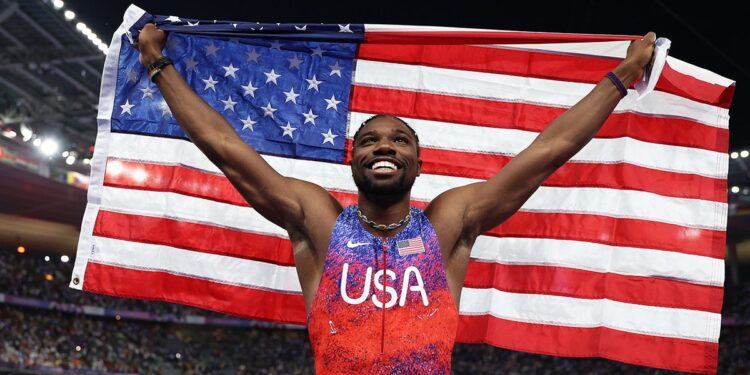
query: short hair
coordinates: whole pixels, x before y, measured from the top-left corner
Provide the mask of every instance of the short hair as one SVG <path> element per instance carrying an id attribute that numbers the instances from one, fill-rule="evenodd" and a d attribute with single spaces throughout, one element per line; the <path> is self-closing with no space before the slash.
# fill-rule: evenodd
<path id="1" fill-rule="evenodd" d="M 363 122 L 355 133 L 352 140 L 352 144 L 354 145 L 362 129 L 369 123 L 374 120 L 385 117 L 391 118 L 401 123 L 407 127 L 411 132 L 414 137 L 416 142 L 417 152 L 417 156 L 421 155 L 420 154 L 420 149 L 419 138 L 416 132 L 409 124 L 399 117 L 394 115 L 388 114 L 376 114 L 367 119 Z"/>

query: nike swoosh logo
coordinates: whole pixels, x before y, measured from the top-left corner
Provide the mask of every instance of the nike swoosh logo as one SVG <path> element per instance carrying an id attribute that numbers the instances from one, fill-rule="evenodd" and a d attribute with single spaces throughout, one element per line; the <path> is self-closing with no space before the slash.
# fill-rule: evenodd
<path id="1" fill-rule="evenodd" d="M 369 245 L 371 243 L 355 243 L 350 240 L 349 240 L 347 244 L 345 245 L 349 248 L 354 248 L 365 245 Z"/>

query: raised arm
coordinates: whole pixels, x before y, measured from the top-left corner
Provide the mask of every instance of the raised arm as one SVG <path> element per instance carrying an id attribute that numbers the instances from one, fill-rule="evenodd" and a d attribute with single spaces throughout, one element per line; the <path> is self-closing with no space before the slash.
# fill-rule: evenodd
<path id="1" fill-rule="evenodd" d="M 340 209 L 338 202 L 321 187 L 307 182 L 282 176 L 276 171 L 252 148 L 243 142 L 226 119 L 194 92 L 173 66 L 169 65 L 155 77 L 155 82 L 177 121 L 193 142 L 226 176 L 239 192 L 261 215 L 292 233 L 299 230 L 304 223 L 317 222 L 325 223 L 332 220 L 321 220 L 321 215 L 334 220 Z M 152 24 L 147 24 L 140 33 L 138 44 L 140 52 L 140 62 L 147 67 L 161 57 L 166 35 Z M 314 221 L 308 215 L 315 215 Z"/>
<path id="2" fill-rule="evenodd" d="M 530 145 L 515 157 L 493 177 L 487 181 L 453 189 L 442 194 L 431 203 L 427 210 L 428 215 L 446 240 L 441 240 L 441 245 L 454 248 L 456 241 L 468 237 L 471 242 L 477 235 L 498 225 L 515 213 L 549 176 L 585 146 L 594 136 L 622 98 L 619 90 L 609 78 L 605 77 L 580 101 L 549 124 Z M 649 32 L 643 39 L 632 42 L 627 51 L 626 57 L 613 71 L 626 88 L 642 75 L 652 56 L 655 37 L 654 32 Z"/>

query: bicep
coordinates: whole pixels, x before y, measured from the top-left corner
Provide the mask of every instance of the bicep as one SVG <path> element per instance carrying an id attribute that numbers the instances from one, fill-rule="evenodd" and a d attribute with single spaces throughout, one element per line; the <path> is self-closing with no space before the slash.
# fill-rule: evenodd
<path id="1" fill-rule="evenodd" d="M 488 180 L 474 185 L 471 193 L 475 198 L 470 202 L 467 211 L 467 221 L 478 226 L 480 232 L 488 230 L 500 224 L 516 212 L 554 171 L 561 165 L 553 156 L 552 148 L 544 144 L 538 143 L 530 146 L 516 156 L 494 176 Z"/>

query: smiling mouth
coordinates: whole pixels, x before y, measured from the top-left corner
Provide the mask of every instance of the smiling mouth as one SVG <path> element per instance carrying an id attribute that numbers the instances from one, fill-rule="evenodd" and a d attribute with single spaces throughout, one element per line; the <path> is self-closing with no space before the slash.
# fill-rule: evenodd
<path id="1" fill-rule="evenodd" d="M 391 162 L 387 161 L 379 161 L 374 163 L 373 163 L 370 169 L 375 170 L 390 170 L 394 171 L 398 169 L 399 169 L 397 165 Z"/>

